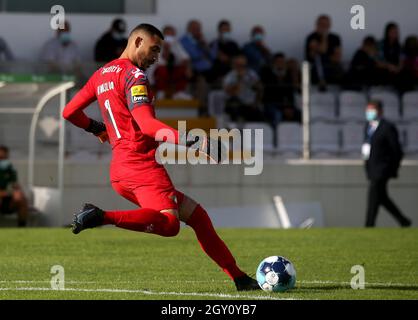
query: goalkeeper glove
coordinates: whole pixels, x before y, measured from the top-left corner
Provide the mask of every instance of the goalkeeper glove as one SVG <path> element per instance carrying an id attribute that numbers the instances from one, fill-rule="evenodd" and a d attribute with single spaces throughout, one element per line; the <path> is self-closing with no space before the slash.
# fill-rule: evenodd
<path id="1" fill-rule="evenodd" d="M 223 143 L 219 139 L 217 140 L 212 139 L 206 136 L 206 137 L 183 133 L 180 139 L 180 144 L 203 153 L 207 155 L 208 158 L 218 164 L 225 160 L 227 156 L 227 151 Z"/>
<path id="2" fill-rule="evenodd" d="M 90 123 L 88 127 L 84 130 L 92 134 L 99 138 L 102 144 L 103 143 L 109 140 L 108 134 L 107 133 L 105 124 L 102 122 L 97 121 L 93 119 L 90 119 Z"/>

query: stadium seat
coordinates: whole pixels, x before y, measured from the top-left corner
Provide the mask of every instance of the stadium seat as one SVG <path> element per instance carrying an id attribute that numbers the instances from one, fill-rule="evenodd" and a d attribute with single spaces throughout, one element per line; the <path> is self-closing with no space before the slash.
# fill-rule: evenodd
<path id="1" fill-rule="evenodd" d="M 343 156 L 348 157 L 353 157 L 357 158 L 361 157 L 361 147 L 364 140 L 364 125 L 359 123 L 353 123 L 349 122 L 342 125 L 341 129 L 342 131 L 342 147 L 341 151 Z"/>
<path id="2" fill-rule="evenodd" d="M 409 124 L 404 122 L 405 123 L 397 123 L 396 125 L 398 132 L 399 136 L 399 140 L 404 150 L 407 148 L 408 138 L 408 130 Z"/>
<path id="3" fill-rule="evenodd" d="M 377 92 L 372 92 L 370 95 L 370 99 L 374 100 L 378 100 L 382 101 L 383 105 L 383 109 L 384 115 L 387 119 L 394 121 L 399 121 L 401 119 L 400 114 L 400 105 L 398 96 L 396 93 L 389 91 L 379 91 Z"/>
<path id="4" fill-rule="evenodd" d="M 406 121 L 414 121 L 418 120 L 418 91 L 410 91 L 412 92 L 407 92 L 403 95 L 402 99 L 403 111 L 403 119 Z"/>
<path id="5" fill-rule="evenodd" d="M 418 124 L 416 123 L 412 123 L 408 125 L 407 130 L 407 141 L 405 151 L 408 154 L 418 154 Z"/>
<path id="6" fill-rule="evenodd" d="M 310 97 L 310 115 L 311 121 L 336 121 L 336 98 L 334 93 L 328 92 L 313 92 Z"/>
<path id="7" fill-rule="evenodd" d="M 263 145 L 264 152 L 272 152 L 275 150 L 274 145 L 273 138 L 274 140 L 273 134 L 273 130 L 270 125 L 264 122 L 249 122 L 244 125 L 243 129 L 248 129 L 252 130 L 251 135 L 251 142 L 249 145 L 247 140 L 243 139 L 243 150 L 254 150 L 254 148 L 259 148 Z M 263 138 L 262 143 L 256 139 L 254 132 L 252 132 L 256 129 L 263 129 Z"/>
<path id="8" fill-rule="evenodd" d="M 342 91 L 339 96 L 339 119 L 343 121 L 364 121 L 364 111 L 366 107 L 367 103 L 367 99 L 365 94 L 361 92 L 351 91 Z"/>
<path id="9" fill-rule="evenodd" d="M 276 132 L 277 132 L 277 145 L 278 143 L 277 149 L 280 154 L 292 154 L 301 155 L 302 151 L 303 144 L 302 139 L 302 126 L 298 123 L 284 123 L 286 122 L 278 124 Z"/>
<path id="10" fill-rule="evenodd" d="M 322 154 L 323 153 L 327 154 L 336 155 L 339 151 L 339 134 L 340 126 L 336 124 L 320 123 L 312 123 L 311 126 L 311 149 L 313 156 Z"/>
<path id="11" fill-rule="evenodd" d="M 377 93 L 385 92 L 396 93 L 396 90 L 391 86 L 370 86 L 368 90 L 369 95 L 371 95 Z"/>
<path id="12" fill-rule="evenodd" d="M 225 98 L 226 100 L 225 92 L 222 90 L 213 90 L 209 92 L 208 97 L 208 114 L 211 116 L 216 118 L 218 126 L 218 128 L 223 128 L 226 124 L 226 122 L 229 117 L 224 113 L 225 105 Z"/>
<path id="13" fill-rule="evenodd" d="M 225 105 L 225 92 L 222 90 L 213 90 L 209 92 L 208 97 L 208 112 L 210 116 L 214 116 L 215 117 L 223 114 Z"/>

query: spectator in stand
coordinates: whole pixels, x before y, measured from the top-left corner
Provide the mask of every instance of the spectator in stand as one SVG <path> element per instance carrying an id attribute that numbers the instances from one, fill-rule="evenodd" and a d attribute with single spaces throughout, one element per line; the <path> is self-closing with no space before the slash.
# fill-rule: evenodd
<path id="1" fill-rule="evenodd" d="M 51 72 L 68 73 L 74 74 L 75 73 L 80 73 L 81 69 L 80 66 L 81 58 L 77 44 L 73 40 L 71 34 L 71 27 L 67 19 L 63 29 L 57 29 L 55 37 L 47 41 L 43 46 L 41 50 L 41 61 L 46 62 Z"/>
<path id="2" fill-rule="evenodd" d="M 233 58 L 233 69 L 224 77 L 223 86 L 227 96 L 225 107 L 225 111 L 230 117 L 231 121 L 263 121 L 263 116 L 260 107 L 262 89 L 257 72 L 247 67 L 247 58 L 241 54 Z"/>
<path id="3" fill-rule="evenodd" d="M 403 48 L 403 51 L 401 63 L 401 67 L 399 88 L 401 92 L 409 91 L 410 90 L 414 90 L 417 85 L 418 87 L 418 36 L 412 35 L 406 38 Z"/>
<path id="4" fill-rule="evenodd" d="M 318 85 L 321 90 L 325 90 L 326 88 L 325 67 L 326 63 L 325 56 L 321 53 L 319 40 L 315 39 L 311 39 L 309 43 L 307 51 L 307 59 L 310 63 L 311 75 L 311 82 L 316 85 Z"/>
<path id="5" fill-rule="evenodd" d="M 310 46 L 312 41 L 316 41 L 318 44 L 319 53 L 324 56 L 325 63 L 329 61 L 335 49 L 340 48 L 342 46 L 340 38 L 337 34 L 330 32 L 331 26 L 331 18 L 327 15 L 323 14 L 318 17 L 316 21 L 316 29 L 307 37 L 305 45 L 305 56 L 307 60 L 311 62 L 311 56 L 309 53 Z"/>
<path id="6" fill-rule="evenodd" d="M 148 73 L 153 75 L 154 81 L 154 86 L 156 90 L 157 99 L 172 99 L 189 99 L 193 98 L 187 93 L 188 80 L 192 77 L 192 72 L 190 62 L 190 57 L 176 38 L 176 29 L 170 25 L 163 27 L 164 41 L 160 57 L 154 68 L 151 67 Z"/>
<path id="7" fill-rule="evenodd" d="M 243 50 L 248 62 L 248 66 L 257 72 L 259 72 L 263 66 L 268 65 L 271 61 L 271 54 L 269 48 L 265 44 L 264 39 L 265 41 L 265 33 L 263 27 L 259 26 L 253 26 L 251 33 L 251 41 L 244 45 Z"/>
<path id="8" fill-rule="evenodd" d="M 118 58 L 120 56 L 127 44 L 127 39 L 125 35 L 126 31 L 126 22 L 122 19 L 119 18 L 112 21 L 111 28 L 105 33 L 104 33 L 96 43 L 94 51 L 95 61 L 99 63 L 104 64 Z"/>
<path id="9" fill-rule="evenodd" d="M 339 72 L 341 71 L 341 62 L 338 62 L 338 57 L 341 57 L 342 47 L 340 38 L 337 34 L 330 32 L 331 28 L 331 18 L 327 15 L 320 15 L 316 21 L 316 30 L 307 36 L 305 44 L 305 57 L 311 64 L 311 73 L 312 83 L 319 85 L 320 90 L 325 90 L 328 83 L 334 82 L 340 76 Z M 334 74 L 336 71 L 338 75 Z"/>
<path id="10" fill-rule="evenodd" d="M 0 61 L 10 61 L 14 60 L 14 56 L 7 43 L 4 39 L 0 37 Z"/>
<path id="11" fill-rule="evenodd" d="M 362 47 L 356 52 L 351 62 L 349 71 L 347 77 L 347 85 L 353 89 L 360 89 L 364 86 L 380 85 L 385 84 L 385 80 L 392 74 L 396 74 L 397 68 L 390 64 L 378 60 L 378 50 L 376 41 L 373 36 L 367 36 L 363 41 Z"/>
<path id="12" fill-rule="evenodd" d="M 379 60 L 386 65 L 389 72 L 386 72 L 381 75 L 386 77 L 381 79 L 382 85 L 394 85 L 397 83 L 399 74 L 401 69 L 400 64 L 401 50 L 401 46 L 399 40 L 399 29 L 396 23 L 392 22 L 386 25 L 384 34 L 384 38 L 379 42 L 378 46 L 379 54 L 378 52 Z"/>
<path id="13" fill-rule="evenodd" d="M 288 61 L 283 53 L 276 53 L 273 57 L 273 61 L 272 65 L 263 67 L 260 72 L 260 77 L 263 87 L 263 101 L 266 118 L 273 127 L 274 130 L 280 121 L 300 121 L 300 111 L 295 106 L 294 96 L 299 84 L 299 72 L 297 62 L 293 60 Z"/>
<path id="14" fill-rule="evenodd" d="M 18 216 L 18 226 L 23 227 L 27 225 L 28 209 L 28 203 L 22 189 L 17 181 L 17 173 L 9 159 L 9 149 L 5 146 L 0 146 L 0 214 L 9 214 L 17 212 Z"/>
<path id="15" fill-rule="evenodd" d="M 393 22 L 387 24 L 385 28 L 384 37 L 379 43 L 379 56 L 381 60 L 398 68 L 400 64 L 401 51 L 401 47 L 399 39 L 399 29 L 397 24 Z"/>
<path id="16" fill-rule="evenodd" d="M 231 70 L 233 57 L 239 54 L 240 50 L 238 44 L 232 39 L 231 32 L 231 25 L 229 21 L 225 20 L 221 20 L 218 25 L 218 38 L 211 42 L 210 46 L 213 62 L 214 60 L 213 68 L 215 83 L 221 81 L 224 76 Z"/>
<path id="17" fill-rule="evenodd" d="M 342 51 L 341 47 L 337 47 L 334 51 L 329 58 L 329 62 L 325 64 L 324 72 L 326 81 L 326 84 L 335 85 L 340 85 L 343 83 L 345 75 L 345 70 L 342 61 Z"/>
<path id="18" fill-rule="evenodd" d="M 187 28 L 187 32 L 180 40 L 183 47 L 186 51 L 190 57 L 193 71 L 195 76 L 203 76 L 208 82 L 212 82 L 213 76 L 211 70 L 213 65 L 210 52 L 210 49 L 203 35 L 202 30 L 201 23 L 197 20 L 192 20 L 188 22 Z"/>
<path id="19" fill-rule="evenodd" d="M 212 68 L 213 64 L 210 49 L 202 32 L 201 23 L 197 20 L 190 20 L 187 25 L 187 33 L 181 37 L 180 42 L 181 44 L 188 54 L 190 58 L 192 69 L 192 77 L 189 82 L 190 86 L 190 90 L 194 93 L 194 98 L 198 100 L 201 106 L 199 110 L 200 114 L 207 114 L 207 98 L 209 90 L 209 85 L 213 82 L 214 78 Z"/>

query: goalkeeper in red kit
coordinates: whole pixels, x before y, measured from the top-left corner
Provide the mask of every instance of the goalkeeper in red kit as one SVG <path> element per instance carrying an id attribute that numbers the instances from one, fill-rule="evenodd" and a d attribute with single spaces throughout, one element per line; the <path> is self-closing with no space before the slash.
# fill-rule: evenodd
<path id="1" fill-rule="evenodd" d="M 164 37 L 156 27 L 148 24 L 139 24 L 130 34 L 126 48 L 119 58 L 110 62 L 95 72 L 85 85 L 66 106 L 63 112 L 63 117 L 75 125 L 96 136 L 103 142 L 108 141 L 112 148 L 112 159 L 110 167 L 110 178 L 113 189 L 119 194 L 139 206 L 137 210 L 115 211 L 106 211 L 87 203 L 74 218 L 72 231 L 75 235 L 85 229 L 110 224 L 126 229 L 169 237 L 176 236 L 179 232 L 181 220 L 193 229 L 202 248 L 207 255 L 214 260 L 235 283 L 237 290 L 255 290 L 260 289 L 256 280 L 250 277 L 238 267 L 234 258 L 225 244 L 218 236 L 206 211 L 197 203 L 186 195 L 175 189 L 164 167 L 158 163 L 155 157 L 156 150 L 160 142 L 155 140 L 158 130 L 166 130 L 164 141 L 187 146 L 209 154 L 213 144 L 209 139 L 180 137 L 177 131 L 156 119 L 153 104 L 154 97 L 149 87 L 145 71 L 150 66 L 158 59 Z M 104 123 L 90 118 L 82 111 L 97 99 Z"/>

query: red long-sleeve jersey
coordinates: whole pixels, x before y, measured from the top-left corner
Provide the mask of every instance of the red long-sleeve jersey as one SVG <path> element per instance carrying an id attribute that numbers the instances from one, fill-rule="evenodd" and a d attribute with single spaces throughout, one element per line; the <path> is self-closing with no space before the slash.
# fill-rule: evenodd
<path id="1" fill-rule="evenodd" d="M 163 140 L 172 143 L 179 143 L 178 131 L 155 119 L 155 113 L 153 105 L 154 96 L 150 89 L 145 72 L 136 66 L 128 59 L 116 59 L 96 71 L 84 86 L 66 106 L 63 113 L 63 117 L 79 127 L 85 129 L 89 126 L 90 120 L 83 111 L 89 105 L 97 98 L 113 152 L 113 161 L 122 162 L 133 160 L 153 160 L 158 143 L 155 139 L 158 130 L 165 129 L 168 134 Z"/>

